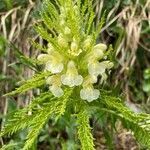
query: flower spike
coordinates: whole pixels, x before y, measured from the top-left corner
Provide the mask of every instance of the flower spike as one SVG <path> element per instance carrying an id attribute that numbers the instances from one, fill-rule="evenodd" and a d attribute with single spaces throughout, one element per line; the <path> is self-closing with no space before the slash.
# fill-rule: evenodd
<path id="1" fill-rule="evenodd" d="M 80 98 L 89 102 L 90 102 L 99 98 L 100 93 L 98 89 L 95 89 L 94 85 L 98 80 L 100 76 L 100 84 L 104 84 L 107 79 L 107 72 L 113 67 L 113 63 L 108 60 L 106 52 L 107 50 L 107 45 L 102 43 L 95 44 L 95 38 L 94 34 L 87 33 L 85 28 L 80 25 L 80 21 L 74 20 L 75 16 L 80 18 L 80 11 L 78 5 L 75 3 L 64 1 L 64 5 L 60 7 L 58 14 L 59 14 L 58 20 L 58 26 L 52 30 L 56 33 L 51 37 L 52 39 L 48 43 L 47 50 L 47 54 L 40 54 L 37 58 L 40 63 L 45 65 L 45 70 L 49 71 L 52 75 L 47 80 L 49 85 L 49 89 L 55 97 L 59 97 L 63 95 L 63 88 L 68 88 L 72 87 L 80 89 Z M 71 21 L 69 21 L 70 15 L 72 15 Z M 70 9 L 70 5 L 73 7 Z"/>

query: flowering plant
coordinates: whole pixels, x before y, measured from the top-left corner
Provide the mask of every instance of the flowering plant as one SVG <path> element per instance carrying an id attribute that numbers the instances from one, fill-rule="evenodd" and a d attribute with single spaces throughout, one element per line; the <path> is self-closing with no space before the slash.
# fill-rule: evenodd
<path id="1" fill-rule="evenodd" d="M 96 42 L 100 31 L 104 21 L 104 16 L 98 25 L 95 25 L 94 20 L 96 16 L 93 10 L 92 1 L 86 0 L 82 4 L 80 0 L 55 0 L 53 3 L 48 0 L 44 0 L 42 9 L 40 13 L 42 21 L 35 26 L 35 29 L 39 34 L 47 43 L 45 47 L 37 43 L 33 42 L 36 47 L 42 51 L 38 56 L 36 61 L 33 61 L 28 58 L 25 58 L 39 66 L 42 66 L 43 70 L 41 71 L 32 78 L 23 83 L 24 84 L 14 91 L 5 95 L 13 95 L 18 93 L 22 93 L 33 88 L 39 87 L 41 93 L 33 100 L 31 104 L 24 108 L 16 111 L 9 116 L 8 121 L 0 134 L 0 136 L 4 136 L 6 134 L 12 134 L 20 129 L 29 128 L 26 141 L 23 150 L 30 149 L 38 136 L 40 131 L 49 119 L 50 117 L 60 119 L 67 112 L 72 118 L 72 113 L 76 118 L 77 132 L 81 145 L 81 149 L 86 150 L 94 150 L 94 139 L 91 133 L 91 128 L 89 124 L 89 119 L 92 114 L 96 112 L 103 112 L 107 115 L 114 115 L 122 121 L 126 128 L 131 129 L 134 131 L 136 137 L 144 144 L 150 145 L 150 133 L 149 135 L 150 128 L 149 123 L 150 117 L 146 114 L 136 114 L 126 108 L 123 104 L 120 98 L 112 96 L 111 91 L 107 91 L 99 88 L 98 83 L 103 84 L 106 80 L 114 64 L 109 58 L 109 49 L 106 44 Z M 44 86 L 46 90 L 42 90 Z"/>
<path id="2" fill-rule="evenodd" d="M 106 55 L 107 46 L 102 43 L 96 44 L 94 30 L 89 26 L 90 31 L 87 33 L 87 27 L 81 18 L 82 14 L 79 6 L 79 2 L 76 3 L 72 1 L 64 1 L 61 5 L 57 19 L 55 17 L 55 21 L 59 24 L 59 28 L 55 27 L 51 30 L 56 30 L 52 32 L 53 40 L 48 41 L 47 47 L 46 54 L 40 54 L 37 59 L 38 59 L 40 63 L 45 65 L 45 71 L 49 71 L 52 75 L 46 79 L 46 83 L 49 85 L 49 89 L 55 97 L 61 97 L 64 93 L 62 87 L 77 87 L 80 91 L 80 99 L 86 100 L 90 102 L 99 98 L 100 94 L 99 90 L 94 88 L 93 84 L 97 82 L 99 75 L 101 76 L 101 83 L 103 83 L 107 78 L 106 70 L 113 68 L 113 63 L 107 60 L 107 53 Z M 94 18 L 89 17 L 94 20 Z M 88 26 L 88 20 L 87 23 Z M 70 19 L 71 16 L 71 21 Z"/>

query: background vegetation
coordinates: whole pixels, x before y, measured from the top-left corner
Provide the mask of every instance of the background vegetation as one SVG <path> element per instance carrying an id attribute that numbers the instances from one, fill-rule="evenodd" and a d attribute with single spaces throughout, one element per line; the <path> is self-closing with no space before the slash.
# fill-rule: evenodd
<path id="1" fill-rule="evenodd" d="M 101 17 L 104 11 L 106 11 L 106 22 L 101 31 L 99 40 L 108 44 L 112 44 L 114 51 L 112 54 L 116 59 L 115 68 L 114 68 L 108 81 L 105 86 L 109 89 L 113 89 L 113 94 L 116 95 L 123 93 L 122 96 L 127 106 L 132 110 L 138 113 L 143 112 L 150 113 L 150 33 L 150 0 L 98 0 L 93 5 L 97 17 L 95 20 L 95 25 Z M 38 51 L 32 47 L 29 38 L 32 38 L 44 45 L 44 41 L 37 35 L 33 28 L 33 24 L 40 20 L 38 12 L 41 6 L 42 1 L 38 0 L 34 1 L 29 0 L 1 0 L 0 3 L 0 76 L 0 109 L 1 129 L 6 121 L 5 115 L 19 108 L 21 108 L 29 104 L 31 100 L 38 91 L 30 91 L 23 95 L 7 98 L 2 97 L 2 95 L 13 90 L 20 84 L 19 82 L 27 79 L 32 76 L 35 72 L 31 63 L 24 58 L 24 56 L 35 58 L 38 54 Z M 109 118 L 102 118 L 103 114 L 97 113 L 91 119 L 91 125 L 93 129 L 93 134 L 95 138 L 95 144 L 98 149 L 107 149 L 111 148 L 118 149 L 144 149 L 143 145 L 139 145 L 130 132 L 125 130 L 119 121 L 117 125 L 117 134 L 112 133 L 111 127 L 109 125 Z M 50 148 L 53 149 L 79 149 L 78 145 L 74 141 L 76 138 L 74 120 L 69 120 L 67 115 L 57 123 L 49 122 L 44 128 L 33 148 L 34 149 L 45 150 Z M 10 144 L 17 143 L 16 149 L 19 150 L 25 138 L 27 131 L 25 130 L 10 137 L 2 138 L 0 140 L 0 144 L 3 145 L 10 141 Z M 103 119 L 96 120 L 98 117 Z"/>

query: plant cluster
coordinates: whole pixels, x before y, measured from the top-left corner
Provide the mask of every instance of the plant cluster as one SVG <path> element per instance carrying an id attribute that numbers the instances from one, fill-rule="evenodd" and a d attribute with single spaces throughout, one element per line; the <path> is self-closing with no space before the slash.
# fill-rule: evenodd
<path id="1" fill-rule="evenodd" d="M 57 121 L 67 113 L 68 113 L 70 118 L 75 116 L 78 137 L 80 141 L 81 149 L 86 150 L 94 150 L 94 140 L 89 122 L 91 115 L 97 112 L 103 112 L 110 116 L 114 116 L 121 121 L 126 128 L 132 130 L 135 136 L 142 144 L 150 146 L 150 116 L 147 114 L 136 114 L 134 113 L 124 106 L 123 102 L 118 97 L 114 97 L 112 91 L 107 91 L 96 84 L 99 78 L 101 85 L 106 80 L 111 68 L 114 66 L 109 56 L 112 47 L 107 48 L 105 44 L 100 43 L 96 44 L 96 40 L 104 22 L 104 15 L 98 25 L 94 25 L 95 14 L 92 5 L 92 1 L 86 0 L 82 4 L 80 0 L 75 1 L 71 0 L 55 0 L 53 3 L 48 0 L 44 0 L 42 8 L 40 12 L 41 20 L 35 27 L 35 29 L 38 33 L 47 43 L 45 47 L 43 47 L 38 43 L 33 42 L 34 45 L 42 50 L 42 54 L 38 55 L 37 60 L 31 60 L 28 58 L 23 58 L 30 62 L 39 66 L 43 69 L 30 79 L 24 82 L 21 86 L 11 93 L 5 94 L 8 96 L 25 92 L 34 88 L 40 88 L 40 95 L 34 98 L 30 104 L 22 109 L 17 110 L 8 116 L 8 119 L 4 128 L 0 133 L 0 136 L 11 135 L 16 132 L 25 128 L 28 128 L 28 132 L 25 144 L 24 144 L 22 149 L 26 150 L 31 148 L 38 137 L 41 130 L 51 117 Z M 15 146 L 12 144 L 3 147 L 2 149 Z"/>

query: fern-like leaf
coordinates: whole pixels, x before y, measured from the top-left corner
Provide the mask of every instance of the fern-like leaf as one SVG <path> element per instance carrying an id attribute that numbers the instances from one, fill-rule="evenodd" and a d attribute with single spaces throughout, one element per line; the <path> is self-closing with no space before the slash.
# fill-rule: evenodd
<path id="1" fill-rule="evenodd" d="M 17 146 L 22 146 L 24 144 L 21 142 L 15 143 L 13 142 L 6 145 L 3 145 L 0 149 L 1 150 L 11 150 L 15 148 Z"/>
<path id="2" fill-rule="evenodd" d="M 106 96 L 102 96 L 102 104 L 103 102 L 106 106 L 106 109 L 104 110 L 108 110 L 109 113 L 114 112 L 112 113 L 119 117 L 121 121 L 122 121 L 124 126 L 128 129 L 133 131 L 134 135 L 138 140 L 141 144 L 145 145 L 150 147 L 150 115 L 148 114 L 138 114 L 133 112 L 126 107 L 119 98 L 108 96 L 104 95 Z"/>
<path id="3" fill-rule="evenodd" d="M 37 114 L 29 124 L 30 129 L 28 135 L 27 134 L 27 139 L 25 143 L 25 145 L 23 149 L 23 150 L 27 150 L 30 149 L 35 140 L 38 136 L 41 130 L 45 124 L 52 115 L 54 115 L 58 118 L 64 114 L 67 103 L 72 92 L 72 90 L 66 90 L 66 91 L 63 97 L 58 99 L 55 99 L 45 103 L 41 108 L 39 108 L 38 112 L 36 112 Z"/>
<path id="4" fill-rule="evenodd" d="M 83 106 L 81 111 L 77 114 L 77 118 L 78 130 L 78 136 L 81 143 L 81 146 L 82 150 L 94 150 L 94 145 L 93 140 L 94 140 L 92 135 L 91 132 L 91 128 L 89 124 L 89 114 L 87 112 L 86 107 Z"/>
<path id="5" fill-rule="evenodd" d="M 45 73 L 41 72 L 43 73 L 37 74 L 30 79 L 24 82 L 23 85 L 20 86 L 20 87 L 13 91 L 4 95 L 5 96 L 9 96 L 14 95 L 19 93 L 23 93 L 29 90 L 34 88 L 39 87 L 45 83 L 45 77 L 47 77 L 51 74 L 48 72 L 43 72 Z"/>
<path id="6" fill-rule="evenodd" d="M 7 120 L 8 120 L 5 124 L 5 125 L 1 132 L 0 131 L 0 136 L 2 136 L 6 134 L 7 134 L 11 135 L 19 130 L 24 129 L 24 128 L 29 126 L 30 124 L 30 123 L 35 116 L 36 113 L 37 115 L 37 105 L 40 106 L 42 106 L 43 105 L 45 100 L 52 100 L 52 95 L 50 93 L 46 92 L 47 93 L 42 93 L 41 95 L 34 99 L 33 99 L 32 103 L 28 106 L 22 109 L 17 110 L 13 112 L 10 114 L 9 115 Z"/>

